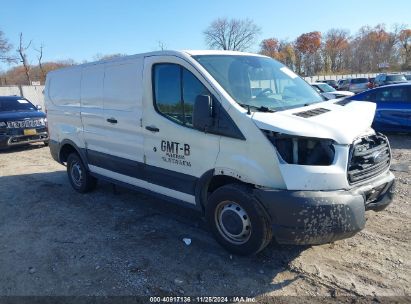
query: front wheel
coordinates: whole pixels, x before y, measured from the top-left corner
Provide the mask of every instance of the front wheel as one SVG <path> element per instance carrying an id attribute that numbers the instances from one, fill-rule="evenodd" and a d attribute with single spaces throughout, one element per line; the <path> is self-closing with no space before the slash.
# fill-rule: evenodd
<path id="1" fill-rule="evenodd" d="M 270 219 L 260 202 L 253 196 L 251 188 L 242 185 L 230 184 L 220 188 L 211 194 L 206 207 L 206 218 L 212 232 L 219 243 L 230 252 L 240 255 L 248 255 L 255 254 L 264 249 L 271 241 L 272 235 Z"/>
<path id="2" fill-rule="evenodd" d="M 97 183 L 97 179 L 89 174 L 81 159 L 77 153 L 71 153 L 67 159 L 67 172 L 70 183 L 75 190 L 80 193 L 85 193 L 90 191 L 94 189 Z"/>

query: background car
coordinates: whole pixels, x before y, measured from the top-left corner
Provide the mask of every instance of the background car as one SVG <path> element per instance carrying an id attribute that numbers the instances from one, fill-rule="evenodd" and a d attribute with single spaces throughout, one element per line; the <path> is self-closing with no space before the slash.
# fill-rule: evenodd
<path id="1" fill-rule="evenodd" d="M 345 79 L 340 79 L 338 80 L 337 81 L 337 89 L 341 89 L 340 88 L 343 83 Z"/>
<path id="2" fill-rule="evenodd" d="M 342 90 L 346 90 L 355 93 L 359 93 L 364 91 L 368 89 L 369 82 L 368 78 L 351 78 L 344 80 L 344 82 L 342 84 L 340 89 Z"/>
<path id="3" fill-rule="evenodd" d="M 373 129 L 380 131 L 411 132 L 411 83 L 407 83 L 403 84 L 398 84 L 379 87 L 347 98 L 349 100 L 355 100 L 375 102 L 377 106 L 376 112 L 373 124 Z"/>
<path id="4" fill-rule="evenodd" d="M 342 98 L 354 95 L 354 93 L 347 91 L 338 91 L 326 83 L 321 83 L 315 82 L 317 83 L 311 83 L 311 86 L 314 88 L 327 99 L 329 100 L 331 99 Z"/>
<path id="5" fill-rule="evenodd" d="M 371 89 L 375 87 L 375 77 L 369 77 L 369 79 L 368 88 Z"/>
<path id="6" fill-rule="evenodd" d="M 49 143 L 48 142 L 47 122 L 45 113 L 40 111 L 41 107 L 37 107 L 25 98 L 17 96 L 0 96 L 0 149 L 18 145 L 39 142 Z"/>
<path id="7" fill-rule="evenodd" d="M 377 87 L 392 84 L 401 83 L 405 83 L 408 81 L 407 80 L 404 75 L 400 74 L 388 74 L 382 73 L 384 74 L 379 74 L 376 76 L 375 83 L 375 87 Z"/>
<path id="8" fill-rule="evenodd" d="M 334 89 L 338 89 L 338 85 L 336 80 L 318 80 L 315 82 L 320 83 L 325 83 L 334 88 Z"/>
<path id="9" fill-rule="evenodd" d="M 338 90 L 346 90 L 348 89 L 349 79 L 342 79 L 339 83 Z"/>

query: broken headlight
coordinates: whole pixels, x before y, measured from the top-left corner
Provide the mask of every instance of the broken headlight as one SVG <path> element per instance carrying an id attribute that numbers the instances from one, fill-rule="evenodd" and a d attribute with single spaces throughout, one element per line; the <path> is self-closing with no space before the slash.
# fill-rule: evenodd
<path id="1" fill-rule="evenodd" d="M 271 131 L 263 130 L 263 132 L 274 146 L 284 162 L 289 164 L 319 166 L 324 166 L 331 165 L 334 160 L 335 151 L 334 146 L 334 141 L 330 139 L 311 138 L 307 137 L 301 137 L 277 133 Z"/>

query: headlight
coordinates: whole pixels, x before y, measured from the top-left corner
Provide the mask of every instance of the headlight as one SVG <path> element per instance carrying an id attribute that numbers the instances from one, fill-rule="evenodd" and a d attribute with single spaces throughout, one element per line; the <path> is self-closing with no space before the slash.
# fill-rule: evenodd
<path id="1" fill-rule="evenodd" d="M 291 164 L 301 165 L 322 166 L 331 165 L 334 160 L 335 150 L 333 145 L 334 141 L 330 139 L 311 138 L 305 137 L 300 137 L 276 133 L 271 131 L 263 130 L 263 132 L 274 146 L 284 162 Z"/>

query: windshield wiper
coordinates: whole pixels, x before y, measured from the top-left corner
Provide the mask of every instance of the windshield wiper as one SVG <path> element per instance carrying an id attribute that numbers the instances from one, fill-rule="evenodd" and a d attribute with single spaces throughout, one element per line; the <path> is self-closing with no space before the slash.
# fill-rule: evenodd
<path id="1" fill-rule="evenodd" d="M 267 107 L 263 106 L 256 106 L 247 104 L 237 103 L 241 106 L 245 108 L 250 112 L 250 108 L 251 108 L 257 111 L 262 112 L 275 112 L 275 110 L 273 110 Z"/>
<path id="2" fill-rule="evenodd" d="M 321 96 L 323 99 L 322 101 L 315 101 L 308 103 L 303 104 L 302 106 L 306 107 L 307 106 L 318 103 L 326 101 L 328 101 L 325 97 Z"/>

